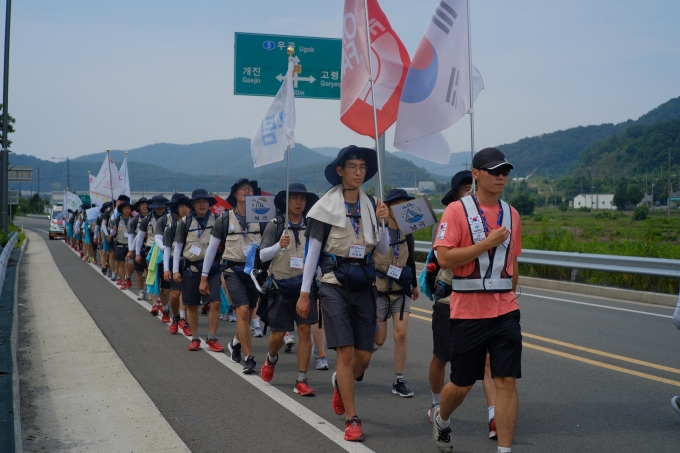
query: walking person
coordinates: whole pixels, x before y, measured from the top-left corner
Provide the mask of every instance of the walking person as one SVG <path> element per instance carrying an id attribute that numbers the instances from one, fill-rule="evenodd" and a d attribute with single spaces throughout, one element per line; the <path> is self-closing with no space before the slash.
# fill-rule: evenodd
<path id="1" fill-rule="evenodd" d="M 154 281 L 153 285 L 147 282 L 146 291 L 151 298 L 152 306 L 150 313 L 155 316 L 161 313 L 163 323 L 170 323 L 169 307 L 170 283 L 163 278 L 163 264 L 161 259 L 155 257 L 164 250 L 163 239 L 163 231 L 158 231 L 156 223 L 166 214 L 167 208 L 166 204 L 168 200 L 161 195 L 155 195 L 148 205 L 149 214 L 140 221 L 136 242 L 136 262 L 141 263 L 145 260 L 147 271 L 147 281 Z M 149 276 L 151 271 L 155 272 L 150 280 Z M 153 253 L 153 257 L 149 257 L 149 253 Z M 155 245 L 156 253 L 152 251 Z"/>
<path id="2" fill-rule="evenodd" d="M 441 452 L 450 452 L 453 448 L 450 421 L 450 416 L 463 401 L 476 381 L 483 379 L 487 352 L 490 359 L 490 368 L 496 390 L 495 416 L 499 453 L 510 453 L 517 421 L 519 406 L 515 380 L 521 377 L 522 338 L 520 324 L 520 313 L 515 293 L 519 273 L 517 259 L 521 252 L 521 226 L 518 212 L 499 198 L 508 180 L 508 176 L 513 167 L 497 148 L 487 148 L 478 152 L 473 159 L 471 173 L 477 184 L 477 192 L 448 205 L 440 221 L 434 246 L 439 264 L 444 269 L 452 269 L 453 275 L 450 302 L 451 381 L 443 387 L 440 405 L 434 407 L 432 425 L 434 442 Z"/>
<path id="3" fill-rule="evenodd" d="M 116 209 L 119 214 L 113 222 L 111 235 L 114 239 L 114 257 L 116 264 L 116 273 L 119 277 L 116 283 L 123 290 L 127 289 L 127 285 L 131 283 L 130 276 L 132 272 L 132 265 L 127 263 L 128 255 L 128 237 L 129 235 L 128 230 L 132 206 L 129 201 L 122 201 Z"/>
<path id="4" fill-rule="evenodd" d="M 315 307 L 311 303 L 311 288 L 319 263 L 321 271 L 319 278 L 319 294 L 328 348 L 337 350 L 337 366 L 332 378 L 334 393 L 332 400 L 332 407 L 335 413 L 346 417 L 344 439 L 350 441 L 364 440 L 361 421 L 357 415 L 354 394 L 354 380 L 362 376 L 370 361 L 374 343 L 376 316 L 375 262 L 373 257 L 374 249 L 383 254 L 388 252 L 389 242 L 386 230 L 380 228 L 379 221 L 388 219 L 388 208 L 378 200 L 374 200 L 361 190 L 362 184 L 372 178 L 377 172 L 377 156 L 375 150 L 353 146 L 342 148 L 336 157 L 325 169 L 325 177 L 333 187 L 315 204 L 308 215 L 309 224 L 305 233 L 308 243 L 308 252 L 304 267 L 302 289 L 297 305 L 299 314 L 304 317 Z"/>
<path id="5" fill-rule="evenodd" d="M 185 309 L 181 299 L 182 286 L 182 282 L 175 282 L 172 277 L 173 261 L 173 254 L 177 225 L 178 221 L 188 216 L 192 210 L 192 206 L 190 198 L 183 194 L 179 193 L 175 193 L 168 204 L 169 214 L 162 218 L 157 223 L 157 231 L 163 230 L 164 260 L 164 279 L 170 283 L 170 306 L 173 316 L 172 323 L 169 328 L 170 334 L 175 334 L 181 329 L 185 336 L 191 336 L 191 331 L 186 319 Z"/>
<path id="6" fill-rule="evenodd" d="M 137 213 L 130 222 L 129 232 L 132 237 L 130 249 L 131 254 L 130 256 L 133 260 L 133 269 L 136 275 L 136 283 L 138 290 L 138 295 L 137 300 L 144 300 L 146 296 L 145 285 L 146 259 L 146 254 L 142 255 L 141 259 L 137 261 L 136 245 L 139 238 L 139 226 L 141 221 L 149 214 L 148 207 L 149 200 L 145 197 L 141 197 L 135 204 L 134 209 Z"/>

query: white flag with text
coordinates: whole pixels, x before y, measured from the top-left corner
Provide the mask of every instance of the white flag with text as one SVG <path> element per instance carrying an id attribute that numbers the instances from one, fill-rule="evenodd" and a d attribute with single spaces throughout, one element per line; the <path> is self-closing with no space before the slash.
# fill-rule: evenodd
<path id="1" fill-rule="evenodd" d="M 70 192 L 71 191 L 66 191 L 65 194 L 64 205 L 66 210 L 70 209 L 75 212 L 80 209 L 83 204 L 81 199 L 77 195 Z"/>
<path id="2" fill-rule="evenodd" d="M 130 186 L 128 168 L 127 156 L 126 156 L 118 172 L 117 184 L 114 180 L 114 195 L 117 199 L 117 197 L 122 194 L 130 197 Z"/>

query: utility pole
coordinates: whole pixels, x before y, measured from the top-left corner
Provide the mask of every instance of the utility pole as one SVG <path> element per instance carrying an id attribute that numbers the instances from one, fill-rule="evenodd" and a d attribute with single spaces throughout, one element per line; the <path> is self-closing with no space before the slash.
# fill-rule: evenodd
<path id="1" fill-rule="evenodd" d="M 670 219 L 670 211 L 671 193 L 672 189 L 671 184 L 671 151 L 669 147 L 668 156 L 668 163 L 669 167 L 668 176 L 668 190 L 667 209 L 667 218 Z"/>
<path id="2" fill-rule="evenodd" d="M 6 235 L 8 235 L 8 215 L 7 211 L 9 206 L 8 192 L 9 186 L 9 179 L 8 175 L 9 163 L 8 137 L 9 121 L 8 109 L 9 61 L 10 39 L 11 7 L 11 0 L 6 0 L 5 46 L 4 47 L 4 68 L 3 91 L 3 125 L 2 148 L 0 152 L 1 177 L 0 178 L 0 202 L 1 206 L 0 221 L 2 227 Z"/>

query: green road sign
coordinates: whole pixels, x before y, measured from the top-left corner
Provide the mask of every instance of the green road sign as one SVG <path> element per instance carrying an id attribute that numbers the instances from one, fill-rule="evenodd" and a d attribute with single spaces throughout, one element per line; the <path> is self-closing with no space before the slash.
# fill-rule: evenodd
<path id="1" fill-rule="evenodd" d="M 288 67 L 287 48 L 292 45 L 295 49 L 294 59 L 300 70 L 294 77 L 295 96 L 302 98 L 340 99 L 341 59 L 342 39 L 244 33 L 235 33 L 234 69 L 234 95 L 275 96 L 280 88 Z"/>
<path id="2" fill-rule="evenodd" d="M 91 200 L 90 195 L 78 195 L 78 196 L 81 200 L 83 204 L 91 204 Z"/>

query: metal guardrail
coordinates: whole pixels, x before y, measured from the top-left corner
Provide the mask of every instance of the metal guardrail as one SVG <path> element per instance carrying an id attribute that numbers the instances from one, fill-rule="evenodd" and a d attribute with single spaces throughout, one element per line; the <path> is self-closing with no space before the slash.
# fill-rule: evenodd
<path id="1" fill-rule="evenodd" d="M 568 268 L 572 269 L 571 279 L 575 280 L 578 270 L 592 270 L 630 274 L 680 278 L 680 260 L 652 258 L 624 256 L 591 254 L 523 249 L 522 254 L 518 258 L 518 263 Z M 415 251 L 426 253 L 430 250 L 431 244 L 426 241 L 415 241 Z"/>
<path id="2" fill-rule="evenodd" d="M 4 284 L 7 265 L 11 254 L 14 248 L 18 241 L 18 233 L 14 232 L 11 236 L 5 247 L 2 249 L 2 253 L 0 255 L 0 292 Z"/>
<path id="3" fill-rule="evenodd" d="M 32 218 L 49 219 L 52 217 L 48 214 L 26 214 L 25 217 Z"/>

